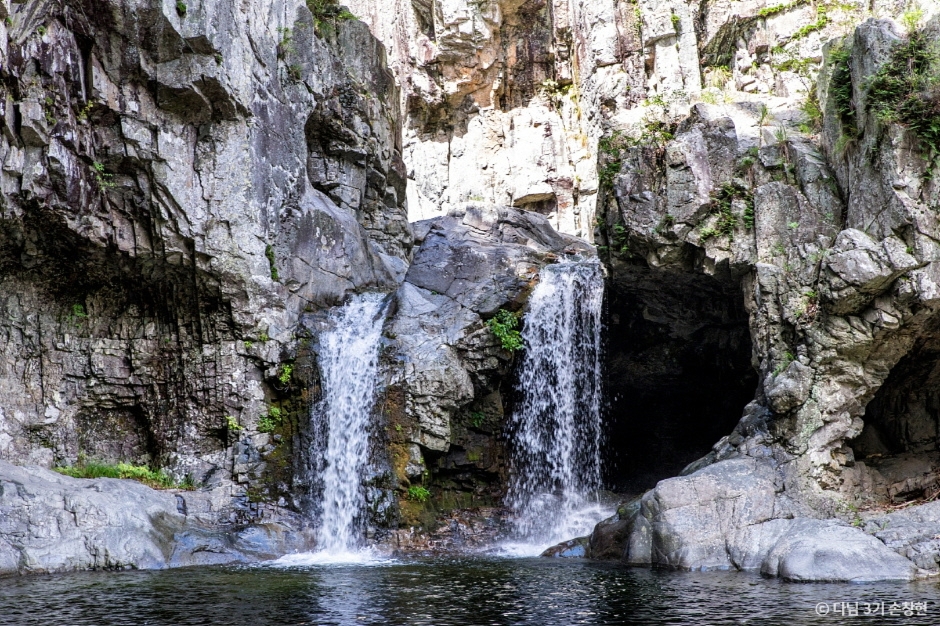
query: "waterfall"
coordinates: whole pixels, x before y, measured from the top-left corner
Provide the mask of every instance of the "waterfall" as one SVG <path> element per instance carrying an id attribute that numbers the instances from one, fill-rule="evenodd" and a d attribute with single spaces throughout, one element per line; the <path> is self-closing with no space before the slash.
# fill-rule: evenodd
<path id="1" fill-rule="evenodd" d="M 366 503 L 362 480 L 369 463 L 369 445 L 372 414 L 375 400 L 380 338 L 384 319 L 384 294 L 369 293 L 355 296 L 348 304 L 333 311 L 330 317 L 330 327 L 319 335 L 319 361 L 322 397 L 312 410 L 314 474 L 322 492 L 317 541 L 318 551 L 323 556 L 339 560 L 352 556 L 363 544 Z"/>
<path id="2" fill-rule="evenodd" d="M 600 453 L 602 392 L 601 351 L 601 321 L 604 281 L 600 265 L 596 260 L 557 263 L 542 269 L 539 283 L 531 295 L 522 335 L 525 347 L 519 382 L 521 402 L 512 417 L 510 427 L 513 443 L 512 468 L 507 503 L 515 512 L 515 539 L 533 547 L 513 550 L 521 554 L 587 533 L 603 515 L 595 496 L 601 485 Z"/>

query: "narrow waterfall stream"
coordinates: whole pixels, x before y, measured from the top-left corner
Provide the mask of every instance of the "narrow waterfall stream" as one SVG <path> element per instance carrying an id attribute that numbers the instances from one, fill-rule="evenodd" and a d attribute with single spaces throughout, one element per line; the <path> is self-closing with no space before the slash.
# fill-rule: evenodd
<path id="1" fill-rule="evenodd" d="M 320 334 L 319 366 L 321 373 L 322 399 L 313 407 L 311 417 L 315 447 L 312 451 L 314 482 L 320 494 L 321 505 L 317 535 L 317 551 L 313 558 L 317 561 L 354 561 L 362 559 L 366 502 L 362 482 L 369 460 L 369 444 L 372 412 L 375 399 L 380 338 L 385 315 L 385 294 L 369 293 L 354 296 L 350 302 L 332 312 L 329 328 Z"/>
<path id="2" fill-rule="evenodd" d="M 601 337 L 604 279 L 600 264 L 596 260 L 553 264 L 542 269 L 540 282 L 532 293 L 522 335 L 526 347 L 519 383 L 522 400 L 512 419 L 513 449 L 512 474 L 506 503 L 516 512 L 514 543 L 507 546 L 508 550 L 522 555 L 535 554 L 554 543 L 589 533 L 594 524 L 605 516 L 595 496 L 601 486 L 601 462 L 600 457 L 602 390 Z"/>

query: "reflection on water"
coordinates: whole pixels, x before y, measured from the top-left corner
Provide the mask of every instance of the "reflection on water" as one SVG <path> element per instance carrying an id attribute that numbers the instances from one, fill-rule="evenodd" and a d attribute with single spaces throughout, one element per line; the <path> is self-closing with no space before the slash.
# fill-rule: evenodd
<path id="1" fill-rule="evenodd" d="M 447 626 L 608 624 L 673 625 L 749 624 L 798 626 L 842 623 L 932 625 L 940 623 L 940 588 L 935 580 L 909 584 L 790 584 L 741 573 L 686 573 L 624 568 L 606 564 L 548 559 L 497 559 L 466 558 L 376 562 L 368 566 L 324 565 L 291 568 L 267 566 L 187 569 L 157 572 L 90 573 L 0 579 L 0 624 L 59 626 L 185 625 L 265 626 L 374 624 Z M 816 614 L 817 602 L 873 602 L 928 602 L 926 617 L 846 617 Z"/>

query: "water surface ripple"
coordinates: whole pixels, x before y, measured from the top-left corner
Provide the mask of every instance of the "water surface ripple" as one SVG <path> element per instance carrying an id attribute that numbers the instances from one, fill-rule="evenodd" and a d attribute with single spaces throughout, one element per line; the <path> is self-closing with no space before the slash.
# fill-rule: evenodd
<path id="1" fill-rule="evenodd" d="M 440 626 L 612 624 L 647 625 L 673 624 L 690 625 L 748 624 L 797 626 L 840 623 L 932 625 L 940 623 L 940 588 L 935 580 L 909 584 L 789 584 L 751 574 L 720 572 L 690 573 L 625 568 L 607 564 L 549 559 L 468 558 L 407 560 L 364 566 L 341 565 L 292 568 L 261 566 L 197 568 L 152 572 L 99 572 L 0 579 L 0 624 L 22 626 L 223 625 L 227 626 L 374 625 L 427 625 Z M 862 602 L 928 602 L 927 616 L 867 617 L 818 616 L 817 603 Z"/>

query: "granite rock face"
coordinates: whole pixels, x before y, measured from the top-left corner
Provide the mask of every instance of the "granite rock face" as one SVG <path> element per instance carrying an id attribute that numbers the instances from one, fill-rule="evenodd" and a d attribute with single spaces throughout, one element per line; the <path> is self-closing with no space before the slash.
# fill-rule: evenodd
<path id="1" fill-rule="evenodd" d="M 366 289 L 394 293 L 382 345 L 383 392 L 377 407 L 377 471 L 367 488 L 386 495 L 429 484 L 441 510 L 497 505 L 507 480 L 502 431 L 511 401 L 512 359 L 485 324 L 502 309 L 521 312 L 540 268 L 568 254 L 594 254 L 585 243 L 555 230 L 593 240 L 609 274 L 610 373 L 621 395 L 612 399 L 605 455 L 611 468 L 637 457 L 626 478 L 609 471 L 604 481 L 640 495 L 594 531 L 555 552 L 690 569 L 741 568 L 794 580 L 904 580 L 939 570 L 933 500 L 940 491 L 940 279 L 936 211 L 940 197 L 929 150 L 910 130 L 869 110 L 871 78 L 906 37 L 895 2 L 870 2 L 867 9 L 806 3 L 573 0 L 351 0 L 349 7 L 365 21 L 335 20 L 326 29 L 301 0 L 264 0 L 239 6 L 208 0 L 181 9 L 167 0 L 0 2 L 0 342 L 0 456 L 7 461 L 48 466 L 91 458 L 158 465 L 212 488 L 178 501 L 131 486 L 125 496 L 140 506 L 116 522 L 137 530 L 129 544 L 115 543 L 111 523 L 94 513 L 124 497 L 112 482 L 74 483 L 39 470 L 4 467 L 11 513 L 3 558 L 32 569 L 181 565 L 296 545 L 289 508 L 298 509 L 307 410 L 319 391 L 315 357 L 301 322 Z M 434 510 L 402 497 L 397 506 L 379 505 L 386 527 L 432 525 Z M 63 517 L 65 560 L 56 561 L 39 519 Z M 385 535 L 398 546 L 423 544 L 413 529 Z M 921 16 L 927 39 L 938 39 L 936 6 Z M 66 523 L 70 502 L 87 502 L 88 520 Z M 46 502 L 39 518 L 23 517 L 28 496 Z M 489 536 L 483 523 L 450 538 Z M 648 423 L 637 437 L 637 413 Z"/>
<path id="2" fill-rule="evenodd" d="M 397 481 L 406 487 L 413 481 L 430 480 L 436 492 L 448 493 L 456 504 L 498 504 L 507 479 L 503 429 L 513 359 L 485 323 L 500 310 L 521 311 L 542 267 L 570 255 L 592 258 L 597 253 L 583 240 L 557 233 L 542 215 L 513 208 L 471 203 L 449 214 L 414 224 L 417 245 L 411 266 L 395 296 L 395 310 L 384 329 L 393 356 L 386 367 L 389 383 L 385 401 L 391 414 L 390 448 Z M 409 503 L 402 501 L 407 523 Z"/>
<path id="3" fill-rule="evenodd" d="M 351 0 L 348 7 L 367 24 L 389 50 L 389 62 L 399 84 L 405 117 L 404 154 L 409 180 L 409 214 L 416 220 L 443 214 L 469 200 L 523 207 L 544 214 L 558 230 L 590 239 L 593 233 L 594 209 L 597 196 L 596 145 L 608 112 L 636 104 L 643 99 L 643 45 L 639 18 L 632 8 L 614 0 L 584 1 L 492 0 L 446 0 L 442 2 Z M 669 69 L 657 60 L 653 80 L 669 80 L 678 58 Z M 687 62 L 695 54 L 694 37 L 681 43 Z M 660 36 L 665 59 L 676 43 Z M 698 90 L 698 72 L 687 72 L 691 88 Z"/>
<path id="4" fill-rule="evenodd" d="M 937 417 L 931 385 L 936 371 L 938 309 L 934 210 L 940 188 L 928 173 L 932 155 L 910 130 L 879 117 L 865 105 L 873 76 L 908 35 L 893 19 L 860 19 L 858 26 L 831 35 L 818 60 L 818 82 L 807 95 L 818 99 L 820 115 L 809 121 L 777 86 L 764 105 L 740 96 L 741 87 L 722 90 L 740 101 L 695 103 L 686 114 L 666 111 L 638 134 L 612 137 L 606 158 L 611 184 L 598 209 L 605 219 L 600 240 L 608 247 L 613 289 L 639 300 L 637 307 L 656 312 L 666 298 L 637 289 L 635 276 L 644 272 L 677 277 L 706 276 L 737 297 L 748 314 L 752 366 L 758 373 L 754 395 L 734 429 L 678 477 L 664 480 L 615 517 L 598 526 L 591 541 L 600 557 L 690 569 L 727 568 L 753 569 L 792 580 L 844 580 L 907 579 L 937 571 L 936 548 L 926 534 L 936 526 L 930 513 L 939 483 Z M 904 526 L 891 535 L 863 524 L 868 517 L 886 522 L 888 516 L 877 512 L 911 505 L 898 520 Z M 938 39 L 938 17 L 928 15 L 921 26 L 929 42 Z M 650 314 L 648 320 L 670 329 L 678 325 Z M 795 37 L 777 42 L 792 56 Z M 744 41 L 759 35 L 745 28 Z"/>
<path id="5" fill-rule="evenodd" d="M 305 390 L 316 378 L 277 382 L 297 353 L 294 331 L 302 312 L 338 305 L 349 293 L 371 289 L 395 290 L 407 268 L 413 239 L 406 217 L 397 89 L 386 67 L 383 47 L 361 22 L 347 21 L 328 33 L 318 31 L 303 0 L 266 0 L 239 5 L 214 0 L 188 4 L 185 12 L 172 2 L 150 0 L 8 3 L 0 1 L 0 119 L 0 187 L 0 459 L 23 464 L 71 464 L 85 458 L 162 466 L 174 475 L 225 491 L 229 501 L 217 515 L 262 518 L 245 494 L 250 489 L 292 501 L 290 467 L 297 452 L 291 437 L 303 424 Z M 258 423 L 273 405 L 290 414 L 283 433 L 258 433 Z"/>

